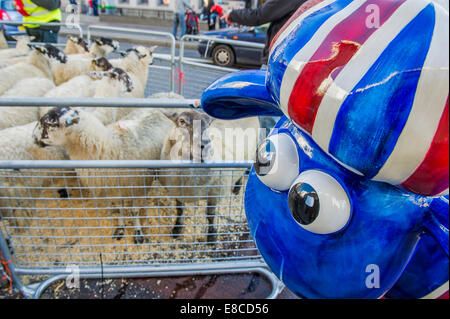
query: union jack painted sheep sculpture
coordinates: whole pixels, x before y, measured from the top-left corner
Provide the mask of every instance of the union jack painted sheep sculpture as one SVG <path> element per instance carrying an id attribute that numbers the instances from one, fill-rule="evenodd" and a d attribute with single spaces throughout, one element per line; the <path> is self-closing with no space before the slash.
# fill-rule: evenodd
<path id="1" fill-rule="evenodd" d="M 449 20 L 448 0 L 312 0 L 303 5 L 273 40 L 267 71 L 246 71 L 230 74 L 214 82 L 202 95 L 202 106 L 206 112 L 218 118 L 229 119 L 259 115 L 283 116 L 258 149 L 256 162 L 250 174 L 246 190 L 245 206 L 250 229 L 260 251 L 273 272 L 295 293 L 305 298 L 415 298 L 448 296 L 448 238 L 449 213 L 448 199 L 449 175 Z"/>

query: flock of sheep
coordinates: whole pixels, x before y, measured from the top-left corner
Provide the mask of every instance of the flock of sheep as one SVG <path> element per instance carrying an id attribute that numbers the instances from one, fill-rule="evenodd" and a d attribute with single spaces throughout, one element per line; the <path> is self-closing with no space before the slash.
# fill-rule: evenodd
<path id="1" fill-rule="evenodd" d="M 228 160 L 254 160 L 259 137 L 259 122 L 257 118 L 229 121 L 215 120 L 196 110 L 145 108 L 122 108 L 118 107 L 88 108 L 74 107 L 0 107 L 0 160 L 175 160 L 184 159 L 202 162 Z M 176 94 L 164 92 L 144 97 L 148 76 L 148 66 L 152 64 L 154 47 L 137 46 L 121 53 L 121 59 L 108 59 L 108 55 L 119 48 L 118 42 L 105 38 L 96 39 L 89 48 L 83 39 L 69 36 L 63 53 L 52 45 L 32 45 L 28 36 L 20 36 L 14 49 L 5 48 L 0 50 L 0 97 L 29 97 L 160 98 L 184 98 Z M 208 243 L 216 240 L 214 217 L 218 199 L 225 191 L 220 187 L 209 187 L 223 184 L 219 174 L 206 170 L 187 169 L 170 176 L 159 175 L 158 182 L 169 189 L 176 200 L 177 218 L 171 234 L 176 238 L 182 233 L 184 203 L 207 199 Z M 132 208 L 132 198 L 146 196 L 149 190 L 143 186 L 152 184 L 154 177 L 130 179 L 133 188 L 111 187 L 105 195 L 118 200 L 112 200 L 112 204 L 121 216 L 134 216 L 135 228 L 134 239 L 136 244 L 145 242 L 145 235 L 140 224 L 139 211 Z M 28 198 L 5 204 L 1 198 L 17 198 L 17 187 L 12 194 L 8 184 L 17 186 L 18 180 L 3 178 L 0 183 L 0 207 L 33 207 L 30 198 L 39 198 L 41 189 L 51 185 L 53 176 L 29 178 L 20 195 Z M 121 170 L 110 171 L 106 177 L 104 171 L 76 169 L 80 184 L 90 189 L 91 196 L 105 196 L 104 184 L 115 186 Z M 124 236 L 124 218 L 118 218 L 114 237 L 119 240 Z M 14 216 L 14 209 L 0 210 L 0 216 Z M 21 228 L 20 219 L 10 219 L 14 226 Z M 240 176 L 236 176 L 230 185 L 239 184 Z M 237 191 L 230 186 L 228 192 Z M 0 34 L 0 48 L 3 46 Z"/>

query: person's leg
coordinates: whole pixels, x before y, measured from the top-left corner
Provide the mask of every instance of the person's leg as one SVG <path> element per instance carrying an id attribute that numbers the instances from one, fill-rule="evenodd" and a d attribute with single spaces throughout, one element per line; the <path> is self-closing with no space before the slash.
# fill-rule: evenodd
<path id="1" fill-rule="evenodd" d="M 181 31 L 180 40 L 186 32 L 186 23 L 184 14 L 180 13 L 179 16 L 180 24 L 181 28 L 180 33 Z"/>
<path id="2" fill-rule="evenodd" d="M 176 40 L 177 36 L 178 22 L 178 14 L 176 13 L 174 13 L 173 27 L 173 31 L 172 33 Z"/>
<path id="3" fill-rule="evenodd" d="M 46 30 L 44 31 L 43 32 L 43 37 L 44 41 L 42 42 L 49 43 L 56 43 L 58 42 L 57 35 L 58 37 L 58 33 L 54 31 L 50 30 Z"/>
<path id="4" fill-rule="evenodd" d="M 34 38 L 32 42 L 44 42 L 44 40 L 42 32 L 39 28 L 26 28 L 27 33 L 29 36 L 33 36 Z"/>
<path id="5" fill-rule="evenodd" d="M 98 16 L 98 2 L 97 0 L 93 0 L 93 10 L 94 16 Z"/>

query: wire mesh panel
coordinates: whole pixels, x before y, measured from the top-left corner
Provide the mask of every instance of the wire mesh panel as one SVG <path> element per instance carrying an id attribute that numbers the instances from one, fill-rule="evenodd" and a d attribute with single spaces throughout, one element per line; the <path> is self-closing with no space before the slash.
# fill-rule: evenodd
<path id="1" fill-rule="evenodd" d="M 183 88 L 183 96 L 189 99 L 193 98 L 197 98 L 202 95 L 203 91 L 212 83 L 219 78 L 229 73 L 229 71 L 215 70 L 210 69 L 199 66 L 185 65 L 183 68 L 183 72 L 181 80 L 181 84 Z M 180 74 L 176 74 L 176 78 L 179 79 Z M 177 87 L 180 81 L 177 81 Z"/>
<path id="2" fill-rule="evenodd" d="M 147 97 L 153 94 L 163 92 L 171 92 L 170 82 L 174 80 L 170 67 L 170 63 L 162 61 L 155 60 L 153 65 L 149 67 L 148 79 L 146 85 L 145 92 L 145 96 Z"/>
<path id="3" fill-rule="evenodd" d="M 0 170 L 0 196 L 1 230 L 9 242 L 17 267 L 24 268 L 57 268 L 71 265 L 84 266 L 99 266 L 102 253 L 102 263 L 106 266 L 143 264 L 148 265 L 255 260 L 261 258 L 249 234 L 243 207 L 244 192 L 247 176 L 246 169 L 201 169 L 183 169 L 104 169 L 50 170 L 46 169 Z"/>

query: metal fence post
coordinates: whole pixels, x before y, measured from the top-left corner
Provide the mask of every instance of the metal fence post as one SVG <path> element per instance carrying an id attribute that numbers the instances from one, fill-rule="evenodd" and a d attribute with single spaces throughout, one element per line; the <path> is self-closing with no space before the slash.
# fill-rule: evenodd
<path id="1" fill-rule="evenodd" d="M 10 251 L 2 230 L 0 228 L 0 250 L 4 258 L 7 263 L 7 267 L 9 268 L 11 276 L 10 280 L 12 280 L 14 288 L 19 290 L 27 298 L 31 298 L 35 292 L 24 285 L 20 278 L 16 273 L 16 265 L 14 260 L 10 253 Z"/>

